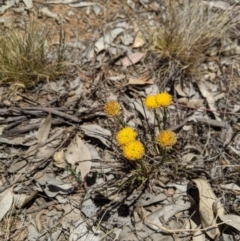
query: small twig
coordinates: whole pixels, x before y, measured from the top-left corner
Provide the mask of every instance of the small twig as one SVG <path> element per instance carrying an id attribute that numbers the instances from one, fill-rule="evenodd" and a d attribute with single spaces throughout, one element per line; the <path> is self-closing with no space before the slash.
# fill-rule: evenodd
<path id="1" fill-rule="evenodd" d="M 41 124 L 42 123 L 39 123 L 35 124 L 31 124 L 26 126 L 22 126 L 19 128 L 15 128 L 8 131 L 8 125 L 5 129 L 4 127 L 3 136 L 6 137 L 11 137 L 15 136 L 31 131 L 39 128 Z M 54 119 L 56 120 L 52 120 L 51 125 L 58 125 L 64 123 L 66 123 L 67 122 L 62 119 Z M 6 132 L 5 130 L 6 128 Z"/>
<path id="2" fill-rule="evenodd" d="M 78 122 L 81 120 L 78 117 L 61 112 L 53 108 L 36 107 L 35 107 L 29 107 L 21 109 L 24 111 L 25 110 L 35 110 L 42 111 L 53 114 L 54 115 L 67 119 L 68 119 L 74 122 Z"/>
<path id="3" fill-rule="evenodd" d="M 0 124 L 8 124 L 12 122 L 16 122 L 21 121 L 21 122 L 25 120 L 27 120 L 26 116 L 17 116 L 13 117 L 8 117 L 7 119 L 1 120 L 0 119 Z"/>
<path id="4" fill-rule="evenodd" d="M 49 207 L 50 206 L 57 204 L 57 201 L 50 201 L 52 202 L 44 203 L 43 205 L 33 208 L 29 209 L 24 212 L 27 214 L 29 214 L 41 211 L 42 210 Z M 23 211 L 21 210 L 16 210 L 13 214 L 13 215 L 17 215 L 21 213 Z"/>

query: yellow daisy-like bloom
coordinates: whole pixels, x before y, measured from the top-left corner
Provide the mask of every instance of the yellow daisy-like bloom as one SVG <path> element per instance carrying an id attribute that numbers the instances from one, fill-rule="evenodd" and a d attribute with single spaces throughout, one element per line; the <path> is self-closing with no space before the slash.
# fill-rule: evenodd
<path id="1" fill-rule="evenodd" d="M 116 141 L 117 139 L 118 144 L 123 145 L 121 146 L 125 145 L 130 142 L 135 141 L 135 140 L 137 136 L 137 132 L 135 132 L 133 128 L 129 127 L 126 127 L 124 128 L 118 132 L 116 136 Z"/>
<path id="2" fill-rule="evenodd" d="M 121 111 L 121 107 L 119 103 L 120 102 L 114 101 L 110 101 L 106 103 L 104 107 L 104 111 L 107 116 L 110 117 L 114 117 L 120 115 Z"/>
<path id="3" fill-rule="evenodd" d="M 158 107 L 167 107 L 171 104 L 172 98 L 172 97 L 169 93 L 165 92 L 161 92 L 163 93 L 158 93 L 160 94 L 156 95 L 156 100 Z"/>
<path id="4" fill-rule="evenodd" d="M 134 161 L 139 159 L 142 158 L 145 152 L 145 151 L 144 147 L 142 143 L 138 141 L 134 141 L 130 142 L 126 145 L 123 148 L 123 153 L 124 157 L 128 159 L 129 160 Z"/>
<path id="5" fill-rule="evenodd" d="M 176 135 L 173 131 L 169 130 L 163 130 L 165 131 L 161 131 L 157 137 L 157 141 L 159 145 L 163 148 L 171 148 L 175 143 L 176 145 L 177 140 Z"/>
<path id="6" fill-rule="evenodd" d="M 154 109 L 159 107 L 159 105 L 157 103 L 156 99 L 156 95 L 150 95 L 146 97 L 145 100 L 145 106 L 150 109 Z"/>

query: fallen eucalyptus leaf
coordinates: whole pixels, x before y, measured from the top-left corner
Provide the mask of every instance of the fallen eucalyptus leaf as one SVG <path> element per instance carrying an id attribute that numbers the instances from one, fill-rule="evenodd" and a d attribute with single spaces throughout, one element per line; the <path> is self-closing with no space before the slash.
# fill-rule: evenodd
<path id="1" fill-rule="evenodd" d="M 25 201 L 28 197 L 28 195 L 24 194 L 15 194 L 13 195 L 14 199 L 14 203 L 15 207 L 19 208 L 17 209 L 21 208 Z"/>
<path id="2" fill-rule="evenodd" d="M 216 112 L 217 110 L 215 103 L 215 99 L 211 90 L 210 90 L 205 82 L 206 81 L 199 81 L 198 84 L 199 89 L 202 95 L 206 98 L 208 105 L 210 109 L 214 115 L 216 119 L 216 120 L 221 121 L 221 117 L 220 119 L 219 114 L 220 113 Z"/>
<path id="3" fill-rule="evenodd" d="M 237 184 L 233 183 L 228 183 L 230 184 L 220 184 L 220 187 L 224 189 L 235 191 L 240 191 L 240 188 Z"/>
<path id="4" fill-rule="evenodd" d="M 6 214 L 10 209 L 12 205 L 13 201 L 13 195 L 12 188 L 10 188 L 4 191 L 4 192 L 0 194 L 0 222 Z"/>
<path id="5" fill-rule="evenodd" d="M 103 128 L 98 125 L 92 124 L 88 124 L 80 126 L 80 129 L 84 131 L 85 135 L 99 139 L 102 143 L 109 147 L 111 146 L 112 133 L 108 130 Z"/>
<path id="6" fill-rule="evenodd" d="M 141 32 L 140 31 L 136 34 L 133 45 L 132 44 L 132 48 L 137 48 L 142 47 L 145 43 L 145 41 Z"/>
<path id="7" fill-rule="evenodd" d="M 203 227 L 206 228 L 210 226 L 213 226 L 217 224 L 215 219 L 214 214 L 212 207 L 217 198 L 208 182 L 206 180 L 202 179 L 193 179 L 199 191 L 199 199 L 200 197 L 199 205 L 199 209 L 200 217 Z M 206 232 L 210 238 L 214 239 L 219 233 L 219 229 L 220 228 L 216 227 L 206 231 Z M 218 202 L 219 206 L 219 212 L 222 213 L 222 208 Z"/>
<path id="8" fill-rule="evenodd" d="M 227 215 L 220 215 L 219 218 L 224 222 L 226 222 L 226 224 L 238 230 L 239 232 L 240 230 L 240 217 L 236 215 L 232 215 L 231 214 Z"/>
<path id="9" fill-rule="evenodd" d="M 206 2 L 208 1 L 202 1 L 203 3 L 209 5 L 210 8 L 215 7 L 215 8 L 219 8 L 223 10 L 227 10 L 231 7 L 229 3 L 224 1 L 212 1 Z"/>
<path id="10" fill-rule="evenodd" d="M 91 160 L 91 155 L 88 149 L 81 139 L 77 134 L 74 139 L 70 145 L 68 147 L 66 152 L 65 153 L 65 157 L 67 161 L 67 162 L 71 164 L 74 169 L 75 167 L 78 174 L 80 170 L 82 181 L 83 181 L 86 176 L 89 172 L 91 168 L 92 163 Z"/>
<path id="11" fill-rule="evenodd" d="M 38 143 L 42 145 L 45 144 L 48 138 L 50 132 L 51 126 L 51 120 L 52 122 L 51 114 L 49 114 L 47 118 L 44 120 L 40 126 L 40 127 L 38 131 L 37 137 L 38 141 Z"/>
<path id="12" fill-rule="evenodd" d="M 199 230 L 199 231 L 194 232 L 193 234 L 192 241 L 203 241 L 207 240 L 205 238 L 205 236 L 202 231 Z M 198 227 L 198 226 L 191 218 L 190 221 L 191 229 L 197 229 Z"/>
<path id="13" fill-rule="evenodd" d="M 27 9 L 31 9 L 33 7 L 33 3 L 32 0 L 23 0 L 24 4 L 25 4 Z"/>

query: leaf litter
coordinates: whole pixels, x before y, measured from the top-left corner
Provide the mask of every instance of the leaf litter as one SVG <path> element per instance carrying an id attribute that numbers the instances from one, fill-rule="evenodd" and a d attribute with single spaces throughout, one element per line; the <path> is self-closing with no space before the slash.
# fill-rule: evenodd
<path id="1" fill-rule="evenodd" d="M 185 67 L 179 68 L 174 61 L 166 74 L 160 71 L 162 67 L 160 57 L 149 53 L 147 46 L 149 39 L 146 33 L 154 32 L 158 24 L 163 24 L 166 17 L 167 1 L 131 1 L 101 2 L 52 1 L 42 2 L 10 0 L 0 6 L 1 22 L 5 27 L 10 26 L 6 15 L 15 16 L 14 8 L 25 12 L 37 11 L 36 20 L 45 22 L 52 28 L 54 43 L 56 45 L 55 31 L 60 25 L 66 33 L 66 59 L 69 63 L 67 72 L 56 81 L 48 83 L 39 83 L 32 89 L 14 93 L 15 98 L 10 99 L 2 92 L 0 100 L 0 143 L 0 221 L 4 231 L 0 230 L 0 238 L 4 240 L 16 240 L 15 236 L 19 235 L 18 240 L 110 240 L 212 240 L 218 236 L 227 237 L 227 240 L 239 240 L 239 190 L 238 181 L 240 144 L 239 131 L 239 88 L 238 73 L 232 61 L 239 52 L 238 43 L 232 38 L 222 40 L 222 47 L 218 48 L 221 40 L 210 48 L 201 67 L 203 72 L 201 77 L 186 74 Z M 113 119 L 108 119 L 103 112 L 103 105 L 114 96 L 114 100 L 120 101 L 123 118 L 126 123 L 139 130 L 139 139 L 144 139 L 148 153 L 152 154 L 151 134 L 157 130 L 154 113 L 145 107 L 143 102 L 146 95 L 155 94 L 162 91 L 169 91 L 173 97 L 167 122 L 169 128 L 177 132 L 178 142 L 170 152 L 169 159 L 149 179 L 142 181 L 140 176 L 135 175 L 138 169 L 134 169 L 135 164 L 122 159 L 121 150 L 114 139 L 119 127 Z M 204 5 L 219 11 L 229 10 L 232 22 L 237 19 L 235 6 L 229 2 L 219 1 L 203 1 Z M 149 158 L 148 163 L 161 162 L 161 155 Z M 161 9 L 159 19 L 150 9 Z M 19 18 L 18 27 L 23 24 L 23 15 Z M 157 114 L 162 119 L 164 115 L 160 110 Z M 138 176 L 138 181 L 132 178 Z"/>

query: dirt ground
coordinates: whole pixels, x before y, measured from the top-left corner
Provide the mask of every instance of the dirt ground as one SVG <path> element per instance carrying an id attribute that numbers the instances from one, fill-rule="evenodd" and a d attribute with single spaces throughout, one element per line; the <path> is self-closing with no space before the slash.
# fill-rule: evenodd
<path id="1" fill-rule="evenodd" d="M 221 39 L 217 39 L 205 53 L 202 61 L 194 67 L 195 73 L 190 72 L 187 64 L 179 64 L 179 59 L 164 58 L 151 48 L 154 34 L 167 22 L 167 13 L 171 0 L 100 0 L 96 1 L 48 0 L 7 0 L 0 3 L 0 20 L 4 34 L 13 28 L 23 31 L 26 23 L 32 22 L 42 30 L 50 32 L 48 57 L 54 59 L 60 39 L 64 41 L 65 67 L 63 72 L 52 81 L 45 77 L 27 89 L 22 80 L 12 83 L 0 82 L 0 240 L 20 240 L 119 241 L 147 240 L 162 241 L 201 241 L 210 240 L 233 241 L 240 240 L 240 172 L 240 127 L 239 32 L 239 22 L 235 27 L 234 32 Z M 137 140 L 144 145 L 144 156 L 135 161 L 131 161 L 116 137 L 120 129 L 128 125 L 138 132 Z M 235 1 L 201 1 L 216 12 L 230 10 L 231 22 L 240 15 L 239 3 Z M 145 97 L 164 92 L 170 93 L 172 100 L 170 105 L 158 110 L 147 109 Z M 176 133 L 177 139 L 175 146 L 166 149 L 155 140 L 162 127 Z M 121 107 L 121 115 L 117 118 L 110 118 L 106 112 L 106 104 L 117 100 Z M 176 1 L 181 8 L 187 1 Z"/>

